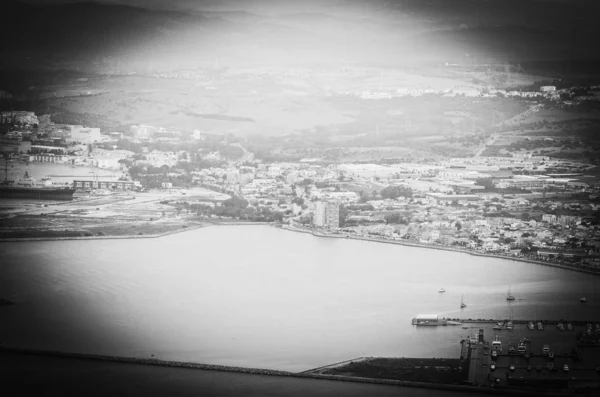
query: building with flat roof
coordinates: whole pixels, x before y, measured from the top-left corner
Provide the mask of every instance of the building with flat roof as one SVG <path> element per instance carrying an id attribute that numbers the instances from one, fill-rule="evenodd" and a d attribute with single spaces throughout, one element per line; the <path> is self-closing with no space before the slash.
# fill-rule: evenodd
<path id="1" fill-rule="evenodd" d="M 109 181 L 87 180 L 74 180 L 73 184 L 76 189 L 81 189 L 88 190 L 97 189 L 120 190 L 134 190 L 135 188 L 142 187 L 138 181 Z"/>
<path id="2" fill-rule="evenodd" d="M 85 144 L 89 144 L 101 141 L 102 137 L 101 138 L 100 128 L 89 128 L 77 125 L 71 125 L 70 128 L 70 137 L 71 141 L 75 142 L 79 142 Z"/>
<path id="3" fill-rule="evenodd" d="M 317 226 L 335 228 L 339 228 L 339 204 L 335 202 L 330 202 L 320 201 L 315 203 L 315 207 L 313 217 L 313 224 Z"/>

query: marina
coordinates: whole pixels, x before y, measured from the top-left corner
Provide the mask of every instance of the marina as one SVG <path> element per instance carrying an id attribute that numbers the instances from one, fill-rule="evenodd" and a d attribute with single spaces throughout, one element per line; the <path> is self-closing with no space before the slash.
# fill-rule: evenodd
<path id="1" fill-rule="evenodd" d="M 526 325 L 529 330 L 535 330 L 534 322 L 530 320 L 487 319 L 455 318 L 450 318 L 440 317 L 436 314 L 420 314 L 412 320 L 412 325 L 448 325 L 448 322 L 463 324 L 495 324 L 493 329 L 513 329 L 515 324 Z M 557 329 L 563 331 L 567 330 L 572 331 L 574 326 L 586 326 L 588 331 L 600 332 L 600 323 L 594 323 L 594 321 L 577 320 L 571 321 L 567 323 L 563 320 L 539 320 L 535 322 L 538 330 L 543 330 L 545 326 L 556 325 Z"/>

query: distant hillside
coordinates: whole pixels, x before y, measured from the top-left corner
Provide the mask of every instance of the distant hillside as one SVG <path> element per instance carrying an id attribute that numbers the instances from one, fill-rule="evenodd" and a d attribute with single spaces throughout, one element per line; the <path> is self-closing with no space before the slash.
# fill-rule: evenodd
<path id="1" fill-rule="evenodd" d="M 92 3 L 39 5 L 11 2 L 2 6 L 3 22 L 0 26 L 0 32 L 5 38 L 1 51 L 0 67 L 7 69 L 62 69 L 99 71 L 118 70 L 123 72 L 142 69 L 160 70 L 201 66 L 218 62 L 222 65 L 234 66 L 249 65 L 267 67 L 271 65 L 301 66 L 358 64 L 395 66 L 428 62 L 465 62 L 465 52 L 471 55 L 470 59 L 520 62 L 578 58 L 598 58 L 600 54 L 595 41 L 599 30 L 579 3 L 543 3 L 533 0 L 478 1 L 460 0 L 374 0 L 368 3 L 351 0 L 323 4 L 318 12 L 292 12 L 269 15 L 252 12 L 219 9 L 213 0 L 196 3 L 191 1 L 175 2 L 176 6 L 193 12 L 171 11 Z"/>

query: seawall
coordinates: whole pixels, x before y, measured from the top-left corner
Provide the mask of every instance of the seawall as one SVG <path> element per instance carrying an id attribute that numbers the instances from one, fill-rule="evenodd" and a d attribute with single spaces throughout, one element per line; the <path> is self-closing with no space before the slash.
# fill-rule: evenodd
<path id="1" fill-rule="evenodd" d="M 600 275 L 600 271 L 596 271 L 574 267 L 567 266 L 555 263 L 548 262 L 523 258 L 478 252 L 471 250 L 449 247 L 429 244 L 425 244 L 398 240 L 389 240 L 376 238 L 353 236 L 342 236 L 330 235 L 320 232 L 315 232 L 308 230 L 304 230 L 288 226 L 284 226 L 283 229 L 285 230 L 312 234 L 317 237 L 348 239 L 360 240 L 365 241 L 381 243 L 401 245 L 422 248 L 457 252 L 477 256 L 510 260 L 536 264 L 574 271 L 595 275 Z"/>
<path id="2" fill-rule="evenodd" d="M 338 375 L 321 375 L 306 373 L 296 373 L 275 370 L 195 363 L 127 357 L 123 357 L 55 351 L 38 350 L 22 348 L 15 348 L 0 346 L 0 353 L 39 355 L 68 358 L 136 364 L 170 367 L 231 372 L 260 375 L 318 379 L 373 384 L 380 384 L 427 389 L 454 391 L 465 393 L 483 393 L 493 395 L 539 396 L 539 392 L 533 392 L 522 390 L 514 390 L 487 388 L 464 385 L 456 385 L 436 383 L 418 382 L 384 379 L 342 376 Z M 544 392 L 544 395 L 553 396 L 566 396 L 567 394 Z"/>

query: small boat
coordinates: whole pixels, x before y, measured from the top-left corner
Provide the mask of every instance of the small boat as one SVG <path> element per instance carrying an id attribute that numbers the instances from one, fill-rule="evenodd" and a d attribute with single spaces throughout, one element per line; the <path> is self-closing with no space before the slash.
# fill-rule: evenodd
<path id="1" fill-rule="evenodd" d="M 506 300 L 510 301 L 515 300 L 515 297 L 514 296 L 510 294 L 510 286 L 509 289 L 507 293 Z"/>
<path id="2" fill-rule="evenodd" d="M 583 297 L 580 299 L 581 304 L 582 303 L 586 303 L 588 302 L 587 298 Z"/>
<path id="3" fill-rule="evenodd" d="M 530 330 L 534 330 L 535 328 L 535 323 L 533 321 L 529 321 L 527 327 L 528 325 L 528 329 Z"/>
<path id="4" fill-rule="evenodd" d="M 573 325 L 570 323 L 568 323 L 567 322 L 566 327 L 568 331 L 572 331 L 573 329 Z"/>
<path id="5" fill-rule="evenodd" d="M 463 325 L 462 327 L 463 329 L 467 329 L 470 327 L 466 325 Z"/>
<path id="6" fill-rule="evenodd" d="M 559 329 L 561 331 L 565 331 L 565 327 L 563 323 L 564 322 L 559 322 L 557 325 L 557 329 Z"/>
<path id="7" fill-rule="evenodd" d="M 442 288 L 437 292 L 442 293 L 446 291 L 444 290 L 446 289 Z"/>
<path id="8" fill-rule="evenodd" d="M 540 321 L 538 321 L 537 324 L 537 329 L 541 331 L 544 329 L 543 323 Z"/>
<path id="9" fill-rule="evenodd" d="M 464 295 L 462 296 L 461 297 L 461 308 L 463 308 L 467 306 L 464 302 L 463 299 Z"/>

